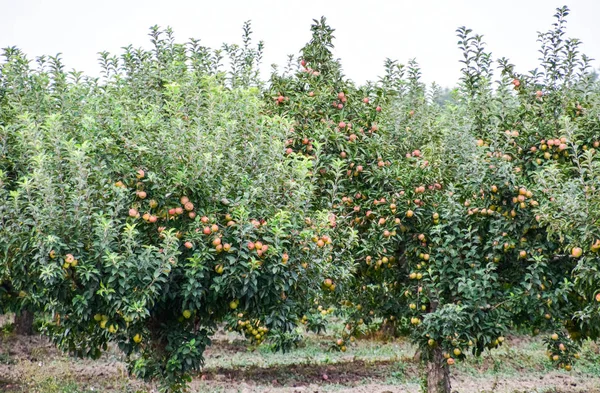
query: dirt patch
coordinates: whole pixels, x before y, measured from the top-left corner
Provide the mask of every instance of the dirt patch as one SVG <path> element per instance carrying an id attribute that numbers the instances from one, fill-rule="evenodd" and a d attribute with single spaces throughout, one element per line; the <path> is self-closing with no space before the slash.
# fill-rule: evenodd
<path id="1" fill-rule="evenodd" d="M 53 344 L 48 341 L 48 339 L 42 336 L 19 336 L 11 334 L 0 336 L 0 355 L 7 356 L 16 361 L 26 360 L 35 361 L 42 359 L 59 356 L 60 353 Z"/>
<path id="2" fill-rule="evenodd" d="M 355 360 L 329 364 L 300 364 L 282 365 L 268 368 L 254 367 L 255 366 L 235 369 L 220 368 L 204 370 L 201 379 L 210 381 L 214 380 L 222 382 L 246 382 L 251 381 L 259 385 L 273 384 L 277 385 L 296 386 L 309 385 L 313 383 L 349 385 L 367 379 L 384 379 L 394 371 L 398 369 L 398 362 L 389 360 L 368 362 L 361 360 Z M 415 370 L 411 374 L 416 375 L 416 366 Z"/>
<path id="3" fill-rule="evenodd" d="M 557 372 L 551 372 L 538 375 L 523 374 L 514 376 L 504 376 L 500 375 L 496 377 L 486 378 L 474 378 L 470 376 L 460 375 L 454 375 L 452 384 L 453 388 L 461 392 L 479 392 L 512 393 L 547 392 L 558 393 L 573 393 L 577 392 L 594 393 L 600 393 L 600 379 L 576 374 L 568 374 Z"/>

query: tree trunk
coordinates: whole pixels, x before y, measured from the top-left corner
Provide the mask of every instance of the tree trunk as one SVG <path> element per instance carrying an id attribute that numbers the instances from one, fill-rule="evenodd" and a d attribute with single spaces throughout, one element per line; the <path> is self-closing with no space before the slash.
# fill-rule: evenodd
<path id="1" fill-rule="evenodd" d="M 15 321 L 14 326 L 16 334 L 26 336 L 33 335 L 33 320 L 34 316 L 32 311 L 23 310 L 15 316 Z"/>
<path id="2" fill-rule="evenodd" d="M 427 393 L 451 393 L 451 389 L 449 373 L 449 368 L 443 355 L 441 348 L 433 348 L 432 358 L 427 363 L 426 369 L 427 375 Z"/>

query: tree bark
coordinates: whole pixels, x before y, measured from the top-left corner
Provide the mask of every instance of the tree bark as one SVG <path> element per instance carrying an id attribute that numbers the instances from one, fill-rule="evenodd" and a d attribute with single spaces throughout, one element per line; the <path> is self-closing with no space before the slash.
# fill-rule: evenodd
<path id="1" fill-rule="evenodd" d="M 426 368 L 427 376 L 427 393 L 451 393 L 451 387 L 449 373 L 449 368 L 443 355 L 441 348 L 433 348 L 432 358 L 428 360 Z"/>
<path id="2" fill-rule="evenodd" d="M 34 315 L 32 311 L 23 310 L 15 316 L 15 321 L 14 326 L 16 334 L 26 336 L 33 335 L 33 323 Z"/>

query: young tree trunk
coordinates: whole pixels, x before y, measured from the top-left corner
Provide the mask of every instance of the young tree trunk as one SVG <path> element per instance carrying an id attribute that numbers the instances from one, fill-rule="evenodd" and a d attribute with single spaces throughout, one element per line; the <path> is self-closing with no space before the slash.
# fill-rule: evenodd
<path id="1" fill-rule="evenodd" d="M 446 364 L 446 360 L 443 356 L 441 348 L 434 348 L 433 351 L 432 358 L 427 363 L 426 369 L 427 375 L 427 393 L 451 393 L 451 389 L 448 364 Z"/>
<path id="2" fill-rule="evenodd" d="M 15 316 L 14 328 L 17 335 L 25 335 L 23 336 L 33 335 L 33 322 L 34 316 L 32 312 L 23 309 L 20 313 Z"/>

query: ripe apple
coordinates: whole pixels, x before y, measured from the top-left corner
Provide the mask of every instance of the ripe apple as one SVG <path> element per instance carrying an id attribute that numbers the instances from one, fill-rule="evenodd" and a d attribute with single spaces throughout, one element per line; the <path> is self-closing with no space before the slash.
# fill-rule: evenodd
<path id="1" fill-rule="evenodd" d="M 381 112 L 381 107 L 379 106 L 377 106 L 376 109 L 377 112 Z"/>
<path id="2" fill-rule="evenodd" d="M 578 258 L 582 256 L 583 251 L 582 249 L 578 247 L 574 247 L 571 252 L 571 255 L 576 258 Z"/>
<path id="3" fill-rule="evenodd" d="M 137 194 L 138 198 L 143 199 L 145 199 L 147 195 L 148 194 L 144 191 L 139 191 L 135 194 Z"/>

